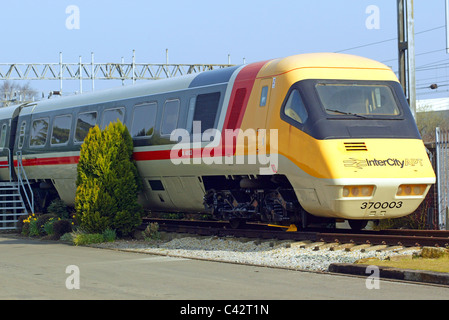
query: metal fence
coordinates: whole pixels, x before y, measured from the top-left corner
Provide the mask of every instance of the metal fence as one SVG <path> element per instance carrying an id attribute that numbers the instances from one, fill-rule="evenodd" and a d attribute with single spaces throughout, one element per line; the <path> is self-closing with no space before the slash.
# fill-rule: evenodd
<path id="1" fill-rule="evenodd" d="M 438 127 L 435 129 L 435 171 L 437 178 L 435 189 L 435 208 L 437 212 L 438 220 L 438 226 L 440 230 L 444 230 L 448 229 L 448 224 L 447 224 L 449 208 L 449 130 L 444 130 Z"/>

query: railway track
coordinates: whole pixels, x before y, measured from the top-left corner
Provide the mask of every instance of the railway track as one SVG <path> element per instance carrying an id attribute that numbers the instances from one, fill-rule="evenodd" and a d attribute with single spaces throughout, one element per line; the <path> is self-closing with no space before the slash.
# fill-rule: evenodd
<path id="1" fill-rule="evenodd" d="M 342 248 L 359 247 L 363 245 L 375 246 L 379 248 L 386 247 L 421 247 L 426 246 L 449 247 L 449 231 L 433 230 L 403 230 L 361 231 L 355 232 L 350 230 L 340 229 L 316 229 L 304 230 L 293 232 L 286 232 L 284 228 L 275 227 L 256 223 L 250 223 L 246 224 L 244 229 L 232 229 L 228 222 L 206 221 L 170 220 L 165 219 L 145 218 L 143 222 L 142 229 L 148 224 L 158 222 L 160 231 L 192 234 L 206 236 L 213 236 L 224 237 L 228 236 L 261 239 L 272 239 L 298 241 L 303 241 L 312 245 L 323 246 L 331 250 L 334 248 Z"/>

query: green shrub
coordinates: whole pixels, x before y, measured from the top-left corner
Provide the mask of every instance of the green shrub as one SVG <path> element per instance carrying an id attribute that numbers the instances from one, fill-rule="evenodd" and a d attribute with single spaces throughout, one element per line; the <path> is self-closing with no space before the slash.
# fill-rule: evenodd
<path id="1" fill-rule="evenodd" d="M 53 231 L 56 237 L 57 236 L 59 238 L 65 234 L 68 233 L 72 232 L 72 225 L 70 221 L 68 220 L 58 220 L 53 223 Z"/>
<path id="2" fill-rule="evenodd" d="M 104 241 L 109 242 L 114 242 L 116 239 L 116 234 L 115 230 L 107 229 L 102 233 L 104 240 Z"/>
<path id="3" fill-rule="evenodd" d="M 49 235 L 53 235 L 54 233 L 53 224 L 58 220 L 56 220 L 53 218 L 52 218 L 46 222 L 43 227 L 45 234 Z"/>
<path id="4" fill-rule="evenodd" d="M 158 223 L 149 223 L 145 229 L 142 233 L 143 236 L 146 241 L 157 240 L 159 240 L 161 237 L 159 230 L 159 226 Z"/>
<path id="5" fill-rule="evenodd" d="M 22 227 L 22 232 L 21 230 L 22 235 L 27 236 L 29 236 L 30 230 L 30 223 L 24 223 Z"/>
<path id="6" fill-rule="evenodd" d="M 53 214 L 62 219 L 67 219 L 69 218 L 69 214 L 67 205 L 60 199 L 56 199 L 51 202 L 47 209 L 47 212 Z"/>
<path id="7" fill-rule="evenodd" d="M 32 237 L 33 236 L 39 236 L 40 234 L 40 230 L 37 223 L 37 219 L 32 219 L 29 223 L 29 230 L 28 235 Z"/>
<path id="8" fill-rule="evenodd" d="M 35 221 L 36 222 L 37 234 L 34 235 L 43 235 L 48 234 L 45 229 L 45 226 L 48 222 L 53 220 L 57 218 L 57 216 L 53 214 L 47 213 L 49 214 L 45 214 L 39 215 Z M 51 226 L 47 226 L 48 229 L 51 229 Z"/>
<path id="9" fill-rule="evenodd" d="M 72 243 L 73 245 L 74 240 L 74 236 L 72 232 L 70 232 L 63 234 L 60 238 L 60 240 Z"/>
<path id="10" fill-rule="evenodd" d="M 96 233 L 79 233 L 78 235 L 77 233 L 73 239 L 73 243 L 78 246 L 79 245 L 86 245 L 91 244 L 104 242 L 104 238 L 102 234 Z"/>
<path id="11" fill-rule="evenodd" d="M 98 126 L 91 128 L 82 146 L 77 171 L 77 189 L 75 203 L 77 218 L 82 228 L 91 233 L 101 233 L 107 229 L 116 230 L 119 235 L 129 235 L 135 227 L 141 224 L 142 207 L 137 203 L 137 198 L 140 187 L 140 181 L 135 163 L 132 159 L 133 149 L 132 139 L 126 127 L 119 121 L 109 125 L 105 130 L 101 131 Z"/>

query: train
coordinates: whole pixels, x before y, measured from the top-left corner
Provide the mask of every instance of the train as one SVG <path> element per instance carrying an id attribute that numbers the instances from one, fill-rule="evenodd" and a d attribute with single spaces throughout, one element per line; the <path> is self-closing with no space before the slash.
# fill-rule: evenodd
<path id="1" fill-rule="evenodd" d="M 353 228 L 363 228 L 367 221 L 402 217 L 415 211 L 435 181 L 435 175 L 400 83 L 392 70 L 382 63 L 359 56 L 335 53 L 311 53 L 297 55 L 116 88 L 16 105 L 0 109 L 0 180 L 8 181 L 17 170 L 16 162 L 20 159 L 36 198 L 36 206 L 44 209 L 52 198 L 59 197 L 68 205 L 75 205 L 76 179 L 80 148 L 90 128 L 97 125 L 104 129 L 110 122 L 119 121 L 126 125 L 134 143 L 134 159 L 143 184 L 139 199 L 144 208 L 156 212 L 175 212 L 208 214 L 215 219 L 228 221 L 235 227 L 250 220 L 283 225 L 294 224 L 304 227 L 316 222 L 348 221 Z"/>

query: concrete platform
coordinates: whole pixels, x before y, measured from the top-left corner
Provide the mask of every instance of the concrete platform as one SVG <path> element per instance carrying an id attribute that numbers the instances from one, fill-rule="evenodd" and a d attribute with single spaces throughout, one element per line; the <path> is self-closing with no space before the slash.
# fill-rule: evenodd
<path id="1" fill-rule="evenodd" d="M 307 272 L 177 258 L 86 247 L 76 247 L 59 242 L 34 240 L 11 235 L 0 234 L 0 300 L 30 300 L 34 299 L 59 300 L 116 300 L 121 299 L 168 300 L 311 300 L 402 300 L 417 299 L 424 300 L 449 299 L 449 288 L 388 281 L 380 281 L 380 290 L 372 290 L 366 287 L 366 277 L 351 277 L 326 273 Z M 78 267 L 79 290 L 73 280 L 76 273 L 70 266 Z M 180 310 L 169 310 L 176 313 Z"/>

